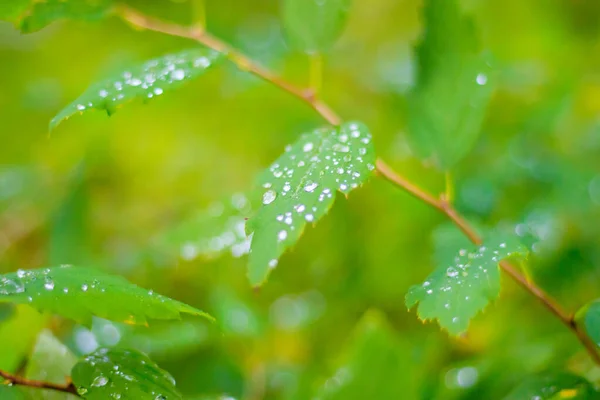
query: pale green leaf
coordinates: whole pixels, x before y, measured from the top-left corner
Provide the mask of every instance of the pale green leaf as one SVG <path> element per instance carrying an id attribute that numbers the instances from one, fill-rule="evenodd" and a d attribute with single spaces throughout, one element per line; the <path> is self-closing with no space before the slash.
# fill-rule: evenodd
<path id="1" fill-rule="evenodd" d="M 4 346 L 0 354 L 0 369 L 15 372 L 23 362 L 30 352 L 35 343 L 37 335 L 48 319 L 29 306 L 21 305 L 13 306 L 12 315 L 0 323 L 0 343 L 10 343 L 10 346 Z"/>
<path id="2" fill-rule="evenodd" d="M 20 270 L 15 273 L 0 275 L 0 302 L 27 304 L 41 311 L 50 311 L 89 325 L 92 315 L 115 321 L 126 322 L 132 324 L 146 324 L 148 319 L 180 319 L 180 313 L 196 315 L 212 318 L 205 313 L 181 302 L 159 295 L 130 283 L 122 277 L 107 274 L 98 270 L 63 265 L 58 267 L 24 271 Z"/>
<path id="3" fill-rule="evenodd" d="M 525 399 L 546 400 L 570 399 L 577 400 L 598 399 L 599 394 L 585 378 L 565 372 L 551 372 L 528 378 L 513 390 L 503 400 L 521 400 Z"/>
<path id="4" fill-rule="evenodd" d="M 294 245 L 298 240 L 308 223 L 314 223 L 326 214 L 333 204 L 337 191 L 347 194 L 366 181 L 374 168 L 375 154 L 370 133 L 366 126 L 360 123 L 344 123 L 339 129 L 331 127 L 319 129 L 301 136 L 294 144 L 287 147 L 285 153 L 276 160 L 259 178 L 259 183 L 264 189 L 262 205 L 255 216 L 248 221 L 247 230 L 253 234 L 249 259 L 249 280 L 254 287 L 265 282 L 270 272 L 277 264 L 279 258 L 286 249 Z"/>
<path id="5" fill-rule="evenodd" d="M 293 46 L 303 51 L 311 53 L 324 51 L 331 47 L 343 30 L 351 3 L 351 0 L 282 0 L 282 13 L 283 25 L 287 35 L 287 38 Z"/>
<path id="6" fill-rule="evenodd" d="M 413 346 L 396 335 L 386 320 L 384 315 L 377 311 L 369 311 L 360 321 L 353 334 L 352 339 L 348 346 L 345 362 L 325 384 L 317 398 L 325 400 L 402 399 L 414 399 L 419 398 L 418 370 L 415 366 L 415 361 L 411 355 Z"/>
<path id="7" fill-rule="evenodd" d="M 43 330 L 38 337 L 31 356 L 27 363 L 25 371 L 25 377 L 29 379 L 38 380 L 60 384 L 64 384 L 70 376 L 72 367 L 76 364 L 77 359 L 66 346 L 59 341 L 49 330 Z M 32 400 L 67 400 L 77 398 L 70 394 L 47 390 L 33 389 L 27 389 L 28 397 Z"/>
<path id="8" fill-rule="evenodd" d="M 166 91 L 177 88 L 189 81 L 201 75 L 210 67 L 222 58 L 221 54 L 215 51 L 203 48 L 196 48 L 165 56 L 148 61 L 141 65 L 135 66 L 116 76 L 108 78 L 91 86 L 78 98 L 58 113 L 50 123 L 50 129 L 54 129 L 59 123 L 73 115 L 85 112 L 92 109 L 104 110 L 110 115 L 123 105 L 136 99 L 147 100 L 161 95 Z"/>
<path id="9" fill-rule="evenodd" d="M 101 19 L 109 13 L 113 0 L 11 0 L 0 6 L 0 19 L 11 22 L 24 33 L 31 33 L 39 30 L 54 22 L 65 19 L 74 19 L 88 21 L 93 21 Z"/>
<path id="10" fill-rule="evenodd" d="M 462 15 L 456 0 L 426 0 L 424 8 L 424 34 L 415 50 L 417 68 L 415 86 L 410 93 L 408 114 L 409 136 L 413 149 L 421 158 L 432 159 L 441 169 L 449 169 L 468 153 L 473 146 L 480 132 L 483 120 L 493 89 L 493 78 L 489 56 L 480 50 L 475 27 L 471 18 Z"/>
<path id="11" fill-rule="evenodd" d="M 182 399 L 175 386 L 175 382 L 171 375 L 163 370 L 144 354 L 134 350 L 116 349 L 110 349 L 102 348 L 86 356 L 75 365 L 72 371 L 72 380 L 82 398 L 90 400 L 124 399 L 155 400 L 165 400 Z"/>
<path id="12" fill-rule="evenodd" d="M 419 303 L 417 313 L 421 320 L 437 319 L 441 327 L 447 330 L 451 334 L 458 335 L 467 329 L 470 320 L 498 296 L 500 287 L 499 262 L 507 258 L 515 256 L 525 256 L 528 252 L 515 237 L 504 235 L 500 233 L 492 233 L 482 246 L 466 246 L 462 248 L 455 248 L 453 254 L 448 253 L 445 245 L 441 246 L 444 253 L 436 257 L 437 267 L 429 276 L 423 284 L 411 287 L 406 297 L 406 306 L 410 308 Z"/>
<path id="13" fill-rule="evenodd" d="M 246 219 L 251 215 L 250 201 L 244 194 L 238 193 L 225 200 L 215 203 L 207 209 L 202 210 L 187 218 L 174 227 L 161 234 L 157 241 L 158 245 L 170 253 L 175 251 L 182 258 L 186 260 L 192 260 L 199 257 L 206 258 L 212 258 L 229 251 L 234 257 L 239 257 L 248 253 L 250 248 L 250 240 L 247 236 L 245 230 Z"/>

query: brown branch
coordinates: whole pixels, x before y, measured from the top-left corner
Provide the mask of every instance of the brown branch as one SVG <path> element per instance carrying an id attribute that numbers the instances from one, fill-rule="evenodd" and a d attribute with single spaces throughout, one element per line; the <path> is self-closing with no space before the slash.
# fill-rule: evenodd
<path id="1" fill-rule="evenodd" d="M 11 374 L 5 371 L 0 370 L 0 377 L 5 379 L 5 383 L 35 388 L 52 390 L 72 394 L 79 397 L 79 395 L 75 386 L 69 379 L 66 384 L 57 384 L 49 382 L 33 380 L 28 379 Z"/>
<path id="2" fill-rule="evenodd" d="M 232 47 L 199 28 L 189 28 L 148 17 L 127 6 L 117 6 L 114 11 L 121 18 L 136 27 L 194 40 L 206 46 L 223 54 L 241 69 L 247 71 L 268 82 L 308 104 L 312 108 L 325 120 L 332 125 L 339 125 L 341 121 L 340 117 L 325 103 L 318 99 L 316 95 L 312 90 L 299 87 L 288 82 L 244 55 Z M 377 172 L 385 179 L 441 212 L 460 228 L 470 241 L 477 245 L 482 244 L 482 239 L 468 223 L 452 206 L 446 199 L 435 197 L 397 173 L 379 158 L 376 163 Z M 595 362 L 600 365 L 600 357 L 595 345 L 581 328 L 577 326 L 572 315 L 563 310 L 561 306 L 550 296 L 528 279 L 509 263 L 503 261 L 500 265 L 502 270 L 532 295 L 537 298 L 577 336 Z"/>

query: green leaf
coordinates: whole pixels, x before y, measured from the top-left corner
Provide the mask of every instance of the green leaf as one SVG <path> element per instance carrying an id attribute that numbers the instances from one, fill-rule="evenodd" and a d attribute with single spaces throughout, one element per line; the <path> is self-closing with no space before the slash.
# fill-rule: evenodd
<path id="1" fill-rule="evenodd" d="M 282 15 L 283 23 L 288 39 L 292 45 L 300 50 L 311 53 L 324 51 L 331 47 L 342 32 L 347 18 L 347 14 L 351 4 L 351 0 L 282 0 Z"/>
<path id="2" fill-rule="evenodd" d="M 110 115 L 116 111 L 122 105 L 137 99 L 147 100 L 161 95 L 166 91 L 180 87 L 185 83 L 201 75 L 210 67 L 222 58 L 221 54 L 212 50 L 201 48 L 196 48 L 168 55 L 148 61 L 140 66 L 136 66 L 118 75 L 104 80 L 91 86 L 78 98 L 58 113 L 50 123 L 50 130 L 54 129 L 59 123 L 73 115 L 85 112 L 92 109 L 104 110 Z"/>
<path id="3" fill-rule="evenodd" d="M 364 316 L 355 329 L 352 339 L 348 347 L 345 362 L 327 382 L 321 391 L 321 396 L 316 397 L 326 400 L 338 399 L 343 400 L 358 399 L 414 399 L 419 398 L 419 381 L 415 379 L 418 375 L 414 360 L 410 353 L 414 350 L 411 344 L 397 337 L 381 312 L 371 310 Z"/>
<path id="4" fill-rule="evenodd" d="M 520 400 L 525 399 L 548 400 L 571 399 L 597 399 L 598 394 L 587 380 L 582 377 L 568 373 L 562 372 L 551 372 L 528 378 L 507 395 L 503 400 Z"/>
<path id="5" fill-rule="evenodd" d="M 47 318 L 28 306 L 20 305 L 16 305 L 12 315 L 9 319 L 3 320 L 0 324 L 0 343 L 10 343 L 10 346 L 4 346 L 0 354 L 0 369 L 15 372 L 29 354 L 36 340 L 37 335 L 47 321 Z"/>
<path id="6" fill-rule="evenodd" d="M 0 276 L 0 302 L 27 304 L 42 311 L 50 311 L 89 325 L 92 315 L 115 321 L 120 321 L 132 324 L 147 324 L 146 319 L 180 319 L 180 313 L 203 316 L 212 319 L 209 315 L 197 309 L 172 299 L 159 295 L 130 283 L 122 277 L 107 274 L 98 270 L 63 265 L 59 267 L 31 270 L 26 271 L 22 270 Z"/>
<path id="7" fill-rule="evenodd" d="M 415 86 L 409 96 L 408 122 L 411 145 L 419 157 L 433 160 L 443 170 L 449 169 L 464 157 L 473 146 L 480 132 L 483 120 L 493 89 L 493 79 L 489 56 L 482 52 L 479 47 L 476 29 L 472 19 L 462 15 L 456 0 L 426 0 L 424 14 L 425 33 L 415 50 L 417 68 Z"/>
<path id="8" fill-rule="evenodd" d="M 61 343 L 49 330 L 43 330 L 38 337 L 37 341 L 32 354 L 27 364 L 25 372 L 25 377 L 29 379 L 38 380 L 60 384 L 64 384 L 71 373 L 71 369 L 76 364 L 77 359 L 66 346 Z M 49 390 L 31 389 L 27 389 L 28 397 L 32 400 L 61 400 L 76 399 L 73 395 Z"/>
<path id="9" fill-rule="evenodd" d="M 287 147 L 286 152 L 275 161 L 259 178 L 259 183 L 264 189 L 262 205 L 255 216 L 248 221 L 247 230 L 253 233 L 249 263 L 248 277 L 252 285 L 257 286 L 265 282 L 271 270 L 277 265 L 278 259 L 286 249 L 294 245 L 298 240 L 308 223 L 314 223 L 326 214 L 334 202 L 337 190 L 346 195 L 366 181 L 374 168 L 375 154 L 369 130 L 362 123 L 344 123 L 340 128 L 325 127 L 303 135 L 293 144 Z"/>
<path id="10" fill-rule="evenodd" d="M 163 400 L 182 399 L 181 395 L 177 392 L 174 379 L 165 371 L 159 368 L 152 360 L 142 353 L 134 350 L 116 349 L 110 349 L 102 348 L 86 356 L 73 367 L 72 374 L 73 382 L 77 388 L 78 392 L 84 399 L 93 400 L 118 399 Z"/>
<path id="11" fill-rule="evenodd" d="M 42 0 L 38 1 L 32 0 L 9 0 L 6 5 L 0 5 L 0 19 L 14 23 L 16 27 L 20 29 L 22 33 L 29 33 L 37 31 L 56 21 L 64 19 L 76 19 L 88 21 L 94 21 L 104 18 L 109 12 L 112 4 L 112 0 Z"/>
<path id="12" fill-rule="evenodd" d="M 245 230 L 246 219 L 250 216 L 251 212 L 250 202 L 244 194 L 238 193 L 223 201 L 218 202 L 186 219 L 160 236 L 158 240 L 159 246 L 164 248 L 169 252 L 175 249 L 182 259 L 191 260 L 198 257 L 213 258 L 227 251 L 235 257 L 239 257 L 248 253 L 250 248 L 250 240 L 247 236 Z"/>
<path id="13" fill-rule="evenodd" d="M 441 327 L 447 330 L 451 334 L 456 335 L 466 331 L 470 320 L 479 312 L 485 308 L 489 302 L 498 296 L 500 287 L 499 262 L 507 258 L 515 256 L 526 256 L 527 251 L 515 237 L 494 232 L 482 246 L 466 246 L 462 248 L 455 248 L 453 254 L 448 253 L 445 243 L 439 246 L 436 253 L 436 268 L 423 284 L 411 287 L 406 297 L 406 304 L 409 309 L 419 303 L 417 312 L 420 320 L 437 319 Z"/>
<path id="14" fill-rule="evenodd" d="M 576 317 L 576 322 L 579 324 L 584 326 L 586 331 L 588 335 L 593 341 L 596 345 L 600 346 L 600 300 L 594 300 L 583 307 L 577 312 Z"/>

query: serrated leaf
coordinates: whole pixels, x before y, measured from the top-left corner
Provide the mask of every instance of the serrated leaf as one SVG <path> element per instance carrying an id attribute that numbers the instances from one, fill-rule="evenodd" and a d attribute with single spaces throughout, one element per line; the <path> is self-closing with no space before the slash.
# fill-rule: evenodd
<path id="1" fill-rule="evenodd" d="M 361 123 L 344 123 L 339 129 L 331 127 L 319 129 L 301 136 L 294 144 L 287 147 L 285 153 L 276 160 L 259 178 L 259 183 L 264 189 L 262 205 L 255 216 L 248 221 L 247 230 L 253 233 L 249 263 L 248 277 L 253 286 L 260 285 L 266 281 L 270 271 L 277 265 L 278 259 L 286 249 L 294 245 L 298 240 L 308 223 L 314 223 L 326 214 L 333 204 L 337 191 L 347 194 L 366 181 L 374 168 L 375 156 L 370 133 L 367 127 Z"/>
<path id="2" fill-rule="evenodd" d="M 450 334 L 457 335 L 466 331 L 470 320 L 498 296 L 500 287 L 499 262 L 507 258 L 515 256 L 525 256 L 528 252 L 515 237 L 495 232 L 486 240 L 485 245 L 464 247 L 455 250 L 452 256 L 436 257 L 437 267 L 423 284 L 411 287 L 406 296 L 406 304 L 409 309 L 419 303 L 417 313 L 421 320 L 437 319 L 441 327 L 447 330 Z"/>
<path id="3" fill-rule="evenodd" d="M 112 4 L 112 0 L 11 0 L 6 2 L 7 4 L 0 5 L 0 19 L 11 22 L 24 33 L 29 33 L 37 31 L 56 21 L 66 19 L 76 19 L 88 21 L 94 21 L 105 17 L 108 13 Z"/>
<path id="4" fill-rule="evenodd" d="M 300 50 L 310 53 L 321 52 L 326 50 L 333 45 L 343 30 L 351 3 L 351 0 L 282 0 L 282 13 L 283 25 L 287 34 L 287 38 L 291 44 Z"/>
<path id="5" fill-rule="evenodd" d="M 317 398 L 325 400 L 380 399 L 415 399 L 419 397 L 418 373 L 410 354 L 414 347 L 410 344 L 396 336 L 386 320 L 384 315 L 377 311 L 369 311 L 362 319 L 356 327 L 351 341 L 348 347 L 345 364 L 337 370 L 333 377 L 328 380 Z"/>
<path id="6" fill-rule="evenodd" d="M 244 194 L 238 193 L 225 200 L 214 204 L 207 209 L 198 212 L 164 233 L 158 239 L 159 246 L 163 247 L 169 252 L 176 251 L 180 257 L 186 260 L 192 260 L 198 257 L 212 258 L 228 251 L 235 257 L 240 257 L 248 253 L 250 249 L 250 238 L 246 235 L 245 228 L 246 219 L 250 216 L 251 212 L 250 202 Z"/>
<path id="7" fill-rule="evenodd" d="M 565 372 L 550 372 L 528 378 L 513 390 L 503 400 L 516 400 L 529 399 L 544 400 L 577 399 L 581 400 L 588 399 L 597 399 L 599 394 L 585 378 Z"/>
<path id="8" fill-rule="evenodd" d="M 426 0 L 424 8 L 424 35 L 415 50 L 417 68 L 415 85 L 409 96 L 409 109 L 408 113 L 409 137 L 414 151 L 422 158 L 431 159 L 443 170 L 449 169 L 468 153 L 478 137 L 493 88 L 493 79 L 489 56 L 480 50 L 475 26 L 472 19 L 462 15 L 456 0 Z"/>
<path id="9" fill-rule="evenodd" d="M 161 95 L 166 91 L 180 87 L 187 82 L 201 75 L 210 67 L 222 58 L 221 54 L 212 50 L 201 48 L 196 48 L 165 56 L 151 60 L 139 66 L 133 67 L 116 76 L 108 78 L 91 86 L 78 98 L 58 113 L 50 123 L 50 130 L 54 129 L 59 123 L 73 115 L 85 112 L 92 109 L 104 110 L 110 115 L 123 105 L 136 99 L 148 100 Z"/>
<path id="10" fill-rule="evenodd" d="M 111 320 L 136 324 L 146 324 L 147 319 L 179 319 L 181 313 L 202 316 L 212 319 L 209 315 L 193 307 L 169 298 L 159 295 L 130 283 L 122 277 L 107 274 L 98 270 L 63 265 L 58 267 L 24 271 L 20 270 L 15 273 L 0 275 L 0 302 L 27 304 L 41 311 L 50 311 L 89 325 L 92 315 Z"/>
<path id="11" fill-rule="evenodd" d="M 175 386 L 175 382 L 171 375 L 157 366 L 152 360 L 142 353 L 134 350 L 116 349 L 110 349 L 102 348 L 86 356 L 73 367 L 72 374 L 73 382 L 82 398 L 90 400 L 120 399 L 161 400 L 167 400 L 182 399 Z"/>
<path id="12" fill-rule="evenodd" d="M 38 337 L 31 356 L 28 361 L 25 372 L 25 377 L 29 379 L 38 380 L 60 384 L 64 384 L 70 375 L 72 367 L 76 364 L 77 359 L 66 346 L 59 341 L 49 330 L 43 330 Z M 28 398 L 32 400 L 64 400 L 75 399 L 74 395 L 55 391 L 35 389 L 27 389 Z"/>

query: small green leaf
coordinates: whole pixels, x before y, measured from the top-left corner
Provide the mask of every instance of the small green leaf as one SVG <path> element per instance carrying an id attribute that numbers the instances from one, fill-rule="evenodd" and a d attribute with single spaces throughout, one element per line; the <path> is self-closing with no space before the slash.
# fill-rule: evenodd
<path id="1" fill-rule="evenodd" d="M 49 330 L 43 330 L 39 335 L 31 356 L 28 361 L 25 372 L 25 377 L 29 379 L 46 381 L 58 384 L 64 384 L 70 375 L 72 367 L 76 364 L 77 359 L 66 346 L 59 341 Z M 61 400 L 76 399 L 73 395 L 68 394 L 55 391 L 35 389 L 27 389 L 28 397 L 32 400 Z"/>
<path id="2" fill-rule="evenodd" d="M 585 328 L 588 335 L 593 341 L 596 345 L 600 346 L 600 300 L 594 300 L 583 307 L 577 312 L 576 316 L 576 320 L 578 324 L 582 324 Z"/>
<path id="3" fill-rule="evenodd" d="M 300 50 L 310 53 L 325 51 L 332 46 L 343 30 L 347 18 L 347 14 L 351 4 L 351 0 L 282 0 L 282 18 L 287 37 L 291 44 Z"/>
<path id="4" fill-rule="evenodd" d="M 103 18 L 108 14 L 113 0 L 11 0 L 9 5 L 0 5 L 0 19 L 14 23 L 16 27 L 20 29 L 22 33 L 29 33 L 37 31 L 56 21 L 64 19 L 75 19 L 87 21 L 95 21 Z"/>
<path id="5" fill-rule="evenodd" d="M 374 167 L 375 155 L 370 132 L 362 123 L 344 123 L 340 128 L 324 128 L 302 135 L 294 144 L 287 147 L 286 152 L 275 161 L 259 178 L 259 183 L 264 189 L 262 205 L 255 216 L 248 221 L 247 230 L 253 233 L 249 263 L 248 277 L 252 285 L 257 286 L 265 282 L 271 270 L 277 265 L 278 259 L 286 249 L 294 245 L 298 240 L 308 223 L 314 223 L 326 214 L 334 203 L 336 192 L 339 191 L 346 195 L 367 180 Z"/>
<path id="6" fill-rule="evenodd" d="M 507 395 L 503 400 L 517 400 L 530 399 L 543 400 L 576 399 L 585 400 L 598 398 L 598 393 L 587 380 L 582 377 L 568 373 L 562 372 L 550 372 L 543 374 L 528 378 Z"/>
<path id="7" fill-rule="evenodd" d="M 74 115 L 93 109 L 105 110 L 109 115 L 113 113 L 121 106 L 136 99 L 142 99 L 147 100 L 162 95 L 165 91 L 177 88 L 189 81 L 201 75 L 210 67 L 222 58 L 221 54 L 215 51 L 202 48 L 196 48 L 150 60 L 142 65 L 134 67 L 116 76 L 104 80 L 91 86 L 81 96 L 58 113 L 50 123 L 50 130 L 54 129 L 59 123 Z"/>
<path id="8" fill-rule="evenodd" d="M 191 260 L 198 257 L 213 258 L 227 251 L 235 257 L 240 257 L 248 253 L 250 249 L 250 240 L 247 236 L 245 230 L 246 219 L 251 213 L 250 201 L 243 193 L 236 193 L 227 200 L 215 203 L 207 209 L 198 212 L 180 223 L 160 236 L 158 240 L 159 246 L 166 249 L 169 253 L 176 249 L 182 259 Z"/>
<path id="9" fill-rule="evenodd" d="M 130 283 L 122 277 L 108 274 L 97 270 L 64 265 L 59 267 L 21 271 L 0 276 L 0 302 L 27 304 L 41 311 L 50 311 L 89 325 L 92 315 L 115 321 L 126 322 L 132 324 L 147 324 L 146 319 L 180 319 L 180 313 L 203 316 L 212 319 L 209 315 L 197 309 L 172 299 L 159 295 Z"/>
<path id="10" fill-rule="evenodd" d="M 525 256 L 528 252 L 515 237 L 494 233 L 489 238 L 483 246 L 472 246 L 455 249 L 453 255 L 447 252 L 447 248 L 445 244 L 438 247 L 436 261 L 438 266 L 423 284 L 411 287 L 406 297 L 406 304 L 409 309 L 418 303 L 418 315 L 421 320 L 437 319 L 441 327 L 447 330 L 451 334 L 458 335 L 467 329 L 470 319 L 485 308 L 489 302 L 498 296 L 500 287 L 499 262 L 513 256 Z"/>
<path id="11" fill-rule="evenodd" d="M 35 343 L 38 334 L 45 324 L 47 320 L 47 318 L 28 306 L 22 305 L 15 306 L 11 317 L 5 320 L 0 323 L 0 343 L 10 343 L 10 346 L 4 346 L 0 354 L 0 369 L 15 372 L 29 354 Z"/>
<path id="12" fill-rule="evenodd" d="M 175 382 L 171 375 L 157 366 L 152 360 L 142 353 L 134 350 L 116 349 L 110 349 L 102 348 L 86 356 L 73 367 L 72 374 L 73 382 L 77 388 L 78 392 L 84 399 L 93 400 L 120 399 L 165 400 L 182 399 L 175 386 Z"/>
<path id="13" fill-rule="evenodd" d="M 415 86 L 409 96 L 409 109 L 408 114 L 409 136 L 413 149 L 421 158 L 432 159 L 441 168 L 445 170 L 450 168 L 466 155 L 473 146 L 479 134 L 487 106 L 490 100 L 493 88 L 489 57 L 480 50 L 475 26 L 472 19 L 462 15 L 456 0 L 426 0 L 424 10 L 425 33 L 415 50 L 417 69 Z"/>

